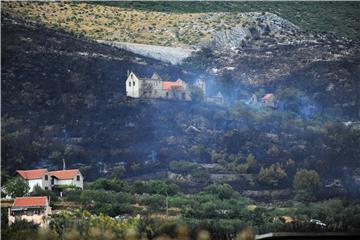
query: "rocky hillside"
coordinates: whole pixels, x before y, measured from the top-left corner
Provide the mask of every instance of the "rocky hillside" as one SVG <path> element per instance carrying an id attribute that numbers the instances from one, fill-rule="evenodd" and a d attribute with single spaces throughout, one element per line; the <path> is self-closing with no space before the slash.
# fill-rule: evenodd
<path id="1" fill-rule="evenodd" d="M 331 181 L 334 176 L 341 178 L 347 188 L 345 193 L 353 194 L 358 187 L 359 165 L 359 147 L 360 131 L 353 125 L 344 125 L 339 121 L 359 119 L 356 112 L 358 104 L 358 46 L 357 42 L 328 35 L 305 32 L 269 13 L 256 13 L 253 21 L 238 27 L 240 35 L 232 35 L 232 29 L 205 43 L 204 48 L 182 65 L 176 66 L 144 57 L 63 31 L 29 21 L 5 11 L 2 15 L 2 159 L 3 169 L 12 175 L 17 168 L 47 167 L 51 169 L 60 166 L 64 156 L 69 167 L 79 167 L 89 180 L 99 177 L 137 178 L 144 173 L 149 174 L 163 173 L 162 177 L 190 185 L 204 186 L 210 181 L 228 181 L 241 190 L 282 189 L 290 187 L 296 169 L 305 168 L 315 169 L 324 181 Z M 124 95 L 124 83 L 128 68 L 143 76 L 149 76 L 155 71 L 167 78 L 174 79 L 178 77 L 190 82 L 200 76 L 207 80 L 210 92 L 223 91 L 227 104 L 221 106 L 197 102 L 187 102 L 127 99 Z M 272 91 L 280 102 L 277 109 L 258 108 L 246 102 L 253 93 L 259 97 Z M 227 38 L 236 39 L 245 32 L 243 40 L 229 48 L 223 45 Z"/>
<path id="2" fill-rule="evenodd" d="M 202 51 L 195 53 L 188 61 L 189 65 L 200 71 L 204 71 L 222 80 L 218 82 L 228 82 L 237 85 L 240 89 L 242 84 L 249 84 L 256 89 L 263 88 L 267 91 L 276 92 L 279 97 L 286 101 L 289 96 L 284 96 L 283 90 L 290 89 L 296 89 L 298 96 L 307 96 L 325 112 L 339 116 L 344 114 L 358 119 L 360 115 L 360 84 L 358 76 L 360 69 L 360 46 L 358 41 L 342 38 L 338 38 L 333 35 L 304 31 L 293 24 L 271 13 L 252 13 L 247 23 L 235 28 L 219 32 L 213 35 Z"/>
<path id="3" fill-rule="evenodd" d="M 251 12 L 270 12 L 297 25 L 304 30 L 335 33 L 339 37 L 348 37 L 354 39 L 359 39 L 359 20 L 360 12 L 358 3 L 354 2 L 320 2 L 281 2 L 277 3 L 255 2 L 238 3 L 234 2 L 198 2 L 194 3 L 178 2 L 167 3 L 161 2 L 157 3 L 135 2 L 75 3 L 46 3 L 6 2 L 2 4 L 3 10 L 10 11 L 30 20 L 41 22 L 48 26 L 79 34 L 95 39 L 111 41 L 126 42 L 167 46 L 182 46 L 197 45 L 208 40 L 214 33 L 238 27 L 253 19 Z"/>

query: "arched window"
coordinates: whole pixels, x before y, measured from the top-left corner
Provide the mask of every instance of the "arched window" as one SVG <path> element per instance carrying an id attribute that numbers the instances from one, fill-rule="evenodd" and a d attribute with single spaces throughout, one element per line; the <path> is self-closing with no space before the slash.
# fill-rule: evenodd
<path id="1" fill-rule="evenodd" d="M 133 83 L 133 86 L 135 86 L 135 80 Z"/>

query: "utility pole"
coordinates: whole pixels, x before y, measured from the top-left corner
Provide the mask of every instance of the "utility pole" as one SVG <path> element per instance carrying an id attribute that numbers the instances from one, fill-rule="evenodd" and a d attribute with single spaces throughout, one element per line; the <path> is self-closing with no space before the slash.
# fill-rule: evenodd
<path id="1" fill-rule="evenodd" d="M 63 156 L 62 158 L 63 166 L 63 170 L 66 170 L 66 164 L 64 154 L 65 156 L 65 151 L 67 143 L 68 134 L 66 128 L 63 129 L 63 133 L 64 137 L 63 138 L 64 142 L 64 146 L 65 148 L 62 155 Z"/>
<path id="2" fill-rule="evenodd" d="M 168 194 L 166 190 L 166 216 L 168 219 Z"/>

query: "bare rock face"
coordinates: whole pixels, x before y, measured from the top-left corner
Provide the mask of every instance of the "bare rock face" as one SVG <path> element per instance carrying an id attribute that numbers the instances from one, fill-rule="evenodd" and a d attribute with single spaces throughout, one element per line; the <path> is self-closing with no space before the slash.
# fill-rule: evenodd
<path id="1" fill-rule="evenodd" d="M 270 13 L 261 13 L 255 12 L 253 13 L 244 13 L 244 19 L 247 19 L 247 21 L 239 26 L 235 28 L 215 33 L 212 37 L 209 42 L 209 47 L 217 49 L 234 49 L 242 46 L 246 44 L 247 42 L 261 38 L 261 36 L 267 36 L 271 35 L 277 38 L 293 36 L 298 30 L 299 32 L 299 27 L 284 19 L 274 14 Z"/>
<path id="2" fill-rule="evenodd" d="M 170 63 L 175 65 L 180 63 L 186 58 L 190 56 L 193 51 L 192 49 L 188 49 L 177 47 L 169 47 L 153 45 L 142 44 L 123 42 L 118 42 L 98 40 L 99 43 L 103 43 L 121 49 L 138 54 L 143 56 Z"/>

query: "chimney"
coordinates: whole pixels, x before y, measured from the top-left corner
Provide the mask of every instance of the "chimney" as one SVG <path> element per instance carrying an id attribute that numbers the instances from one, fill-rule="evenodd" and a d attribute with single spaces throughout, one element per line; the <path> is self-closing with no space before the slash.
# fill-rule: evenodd
<path id="1" fill-rule="evenodd" d="M 130 74 L 130 73 L 128 69 L 127 72 L 127 78 Z"/>

